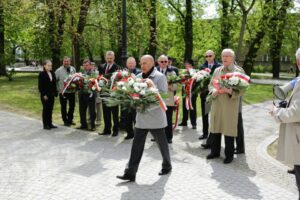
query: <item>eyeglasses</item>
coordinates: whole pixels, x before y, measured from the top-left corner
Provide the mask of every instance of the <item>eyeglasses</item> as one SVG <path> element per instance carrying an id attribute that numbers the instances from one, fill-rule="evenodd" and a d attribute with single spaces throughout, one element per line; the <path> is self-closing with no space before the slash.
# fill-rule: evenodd
<path id="1" fill-rule="evenodd" d="M 168 61 L 160 61 L 160 63 L 168 63 Z"/>
<path id="2" fill-rule="evenodd" d="M 212 55 L 207 55 L 204 57 L 209 58 L 207 57 L 212 57 Z"/>

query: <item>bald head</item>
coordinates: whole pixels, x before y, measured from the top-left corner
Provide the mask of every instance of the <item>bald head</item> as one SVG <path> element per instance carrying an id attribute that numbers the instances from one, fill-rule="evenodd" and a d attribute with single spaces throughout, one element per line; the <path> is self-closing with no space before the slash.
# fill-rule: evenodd
<path id="1" fill-rule="evenodd" d="M 136 68 L 136 61 L 134 57 L 129 57 L 127 60 L 126 65 L 128 69 L 133 70 Z"/>
<path id="2" fill-rule="evenodd" d="M 152 67 L 154 67 L 154 58 L 150 55 L 145 55 L 141 57 L 140 62 L 142 72 L 145 73 L 149 72 Z"/>

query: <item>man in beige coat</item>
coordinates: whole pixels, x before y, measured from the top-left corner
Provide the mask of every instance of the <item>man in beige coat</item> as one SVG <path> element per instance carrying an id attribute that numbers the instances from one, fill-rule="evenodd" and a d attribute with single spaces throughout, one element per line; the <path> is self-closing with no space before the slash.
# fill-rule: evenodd
<path id="1" fill-rule="evenodd" d="M 269 113 L 274 117 L 277 122 L 281 123 L 280 125 L 278 145 L 277 159 L 286 163 L 294 165 L 295 173 L 296 177 L 296 181 L 299 193 L 299 200 L 300 198 L 300 154 L 299 156 L 300 150 L 300 78 L 298 77 L 297 81 L 294 87 L 290 98 L 288 102 L 287 108 L 280 108 L 274 107 L 273 111 Z M 300 70 L 300 47 L 296 53 L 297 65 Z"/>
<path id="2" fill-rule="evenodd" d="M 210 131 L 212 134 L 212 138 L 211 153 L 207 157 L 207 159 L 212 159 L 220 156 L 221 146 L 221 136 L 224 135 L 225 137 L 225 154 L 226 158 L 224 160 L 225 164 L 233 162 L 234 148 L 234 138 L 237 137 L 237 132 L 238 116 L 240 99 L 242 92 L 235 91 L 230 88 L 223 87 L 218 90 L 213 86 L 213 81 L 210 82 L 209 89 L 210 93 L 214 96 L 211 106 L 210 127 Z M 238 67 L 234 64 L 235 60 L 235 54 L 233 50 L 229 49 L 224 49 L 222 52 L 222 63 L 223 65 L 215 70 L 212 77 L 212 80 L 216 79 L 220 79 L 221 76 L 227 73 L 237 72 L 244 73 L 243 68 Z"/>

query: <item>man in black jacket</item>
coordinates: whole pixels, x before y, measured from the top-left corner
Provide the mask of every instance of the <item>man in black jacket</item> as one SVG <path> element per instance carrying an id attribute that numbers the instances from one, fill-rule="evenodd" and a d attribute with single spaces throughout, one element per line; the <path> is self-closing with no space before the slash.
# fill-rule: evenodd
<path id="1" fill-rule="evenodd" d="M 205 139 L 208 137 L 209 124 L 208 117 L 208 113 L 207 108 L 206 110 L 207 104 L 206 99 L 209 92 L 207 87 L 207 89 L 200 94 L 201 102 L 202 117 L 203 135 L 202 134 L 199 138 L 200 140 Z M 207 68 L 209 68 L 211 71 L 211 75 L 212 75 L 216 68 L 220 67 L 222 65 L 216 61 L 215 58 L 215 54 L 212 50 L 208 50 L 205 54 L 205 59 L 206 59 L 205 63 L 200 66 L 200 70 Z"/>
<path id="2" fill-rule="evenodd" d="M 113 137 L 118 135 L 119 123 L 118 115 L 119 111 L 119 106 L 108 107 L 104 101 L 103 103 L 103 111 L 104 123 L 105 123 L 103 132 L 98 134 L 101 135 L 110 135 L 111 133 L 111 125 L 112 127 L 111 119 L 111 115 L 113 116 L 113 120 L 114 124 L 113 129 L 113 133 L 112 135 Z M 99 67 L 99 73 L 104 75 L 104 76 L 110 80 L 111 77 L 113 72 L 114 72 L 121 69 L 120 67 L 115 64 L 115 55 L 113 51 L 108 51 L 109 52 L 106 52 L 105 60 L 106 58 L 106 63 Z"/>

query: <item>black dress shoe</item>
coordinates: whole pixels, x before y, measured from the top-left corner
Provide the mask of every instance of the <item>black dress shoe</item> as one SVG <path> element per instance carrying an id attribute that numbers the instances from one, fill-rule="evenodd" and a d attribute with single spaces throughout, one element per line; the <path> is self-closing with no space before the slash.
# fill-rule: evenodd
<path id="1" fill-rule="evenodd" d="M 85 130 L 87 130 L 87 127 L 83 126 L 79 126 L 81 127 L 77 127 L 76 129 Z"/>
<path id="2" fill-rule="evenodd" d="M 51 123 L 50 128 L 58 128 L 58 127 L 52 124 Z"/>
<path id="3" fill-rule="evenodd" d="M 187 123 L 183 123 L 183 122 L 179 124 L 177 125 L 179 126 L 187 126 Z"/>
<path id="4" fill-rule="evenodd" d="M 171 144 L 172 142 L 172 140 L 168 140 L 168 143 Z"/>
<path id="5" fill-rule="evenodd" d="M 209 154 L 209 156 L 208 154 L 206 158 L 208 159 L 212 159 L 220 157 L 220 155 L 218 154 Z"/>
<path id="6" fill-rule="evenodd" d="M 134 138 L 134 135 L 128 135 L 123 139 L 128 140 Z"/>
<path id="7" fill-rule="evenodd" d="M 118 132 L 113 132 L 112 137 L 114 137 L 118 136 Z"/>
<path id="8" fill-rule="evenodd" d="M 162 169 L 159 173 L 158 175 L 162 176 L 163 175 L 169 174 L 172 170 L 172 168 L 168 169 Z"/>
<path id="9" fill-rule="evenodd" d="M 98 135 L 110 135 L 110 133 L 108 132 L 101 132 L 103 133 L 98 133 Z"/>
<path id="10" fill-rule="evenodd" d="M 128 180 L 130 182 L 134 182 L 135 180 L 135 176 L 126 174 L 122 175 L 124 176 L 115 176 L 119 179 L 124 180 Z"/>
<path id="11" fill-rule="evenodd" d="M 232 162 L 233 161 L 233 157 L 226 157 L 223 162 L 224 164 L 228 164 Z"/>
<path id="12" fill-rule="evenodd" d="M 194 125 L 193 124 L 192 129 L 197 129 L 196 125 Z"/>
<path id="13" fill-rule="evenodd" d="M 67 122 L 64 122 L 64 126 L 69 126 L 67 127 L 71 126 L 71 124 Z"/>
<path id="14" fill-rule="evenodd" d="M 202 135 L 197 139 L 201 140 L 206 139 L 208 136 L 204 134 Z"/>
<path id="15" fill-rule="evenodd" d="M 212 147 L 208 144 L 201 144 L 201 147 L 204 149 L 210 149 Z"/>
<path id="16" fill-rule="evenodd" d="M 47 130 L 51 130 L 51 127 L 49 126 L 44 126 L 44 129 Z"/>
<path id="17" fill-rule="evenodd" d="M 71 125 L 76 125 L 76 123 L 74 123 L 73 121 L 68 123 Z"/>
<path id="18" fill-rule="evenodd" d="M 287 173 L 291 174 L 295 174 L 295 169 L 290 169 L 292 170 L 287 170 Z"/>
<path id="19" fill-rule="evenodd" d="M 235 149 L 234 154 L 245 154 L 245 151 L 237 150 L 236 151 Z"/>

